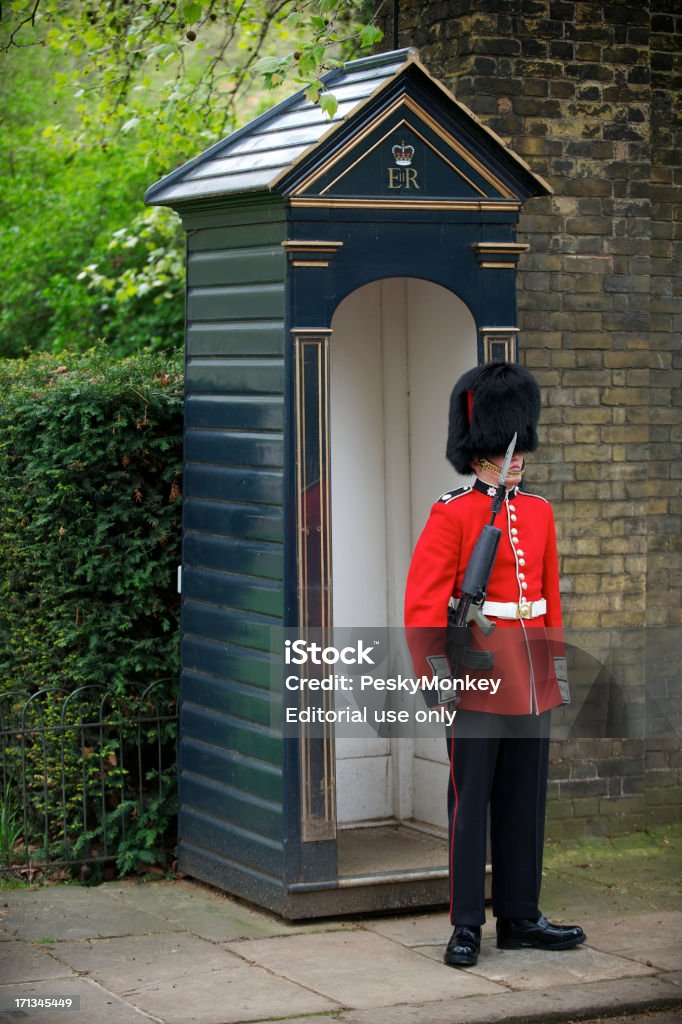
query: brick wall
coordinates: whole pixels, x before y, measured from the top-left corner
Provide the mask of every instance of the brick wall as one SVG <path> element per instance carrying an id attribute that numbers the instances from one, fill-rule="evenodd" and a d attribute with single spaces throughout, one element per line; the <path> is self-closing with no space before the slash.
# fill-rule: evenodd
<path id="1" fill-rule="evenodd" d="M 528 480 L 556 504 L 565 615 L 571 644 L 608 660 L 609 707 L 619 703 L 622 734 L 640 738 L 617 739 L 618 730 L 596 727 L 592 738 L 554 744 L 549 825 L 556 836 L 611 832 L 680 820 L 680 740 L 671 739 L 671 715 L 679 683 L 682 474 L 680 307 L 682 140 L 682 20 L 676 0 L 615 0 L 605 3 L 541 0 L 400 0 L 399 46 L 416 46 L 425 65 L 554 187 L 554 196 L 529 201 L 520 220 L 519 239 L 531 245 L 519 263 L 518 286 L 521 360 L 534 372 L 545 391 L 540 450 L 533 458 Z M 593 677 L 578 658 L 573 680 L 582 699 Z M 644 703 L 653 735 L 643 739 Z M 393 35 L 388 14 L 383 25 L 388 46 Z"/>

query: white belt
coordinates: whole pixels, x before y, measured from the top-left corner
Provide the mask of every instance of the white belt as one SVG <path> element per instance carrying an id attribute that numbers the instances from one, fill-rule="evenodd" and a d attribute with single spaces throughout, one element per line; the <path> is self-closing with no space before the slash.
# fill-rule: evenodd
<path id="1" fill-rule="evenodd" d="M 485 601 L 482 607 L 483 614 L 499 618 L 510 619 L 531 619 L 544 615 L 547 607 L 546 600 L 543 598 L 533 602 L 529 602 L 523 599 L 519 602 L 503 602 Z"/>

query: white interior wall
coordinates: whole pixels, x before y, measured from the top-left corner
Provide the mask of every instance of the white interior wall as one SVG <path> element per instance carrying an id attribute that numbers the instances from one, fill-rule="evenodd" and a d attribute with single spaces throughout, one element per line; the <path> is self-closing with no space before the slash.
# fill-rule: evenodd
<path id="1" fill-rule="evenodd" d="M 404 586 L 412 550 L 433 501 L 445 490 L 461 482 L 444 458 L 449 396 L 456 377 L 476 363 L 476 326 L 468 309 L 454 294 L 430 282 L 414 279 L 387 279 L 362 287 L 341 303 L 332 321 L 330 403 L 332 520 L 333 618 L 335 625 L 401 627 Z M 337 820 L 339 825 L 391 819 L 418 820 L 435 826 L 445 826 L 445 745 L 426 740 L 383 740 L 374 737 L 360 740 L 336 738 Z"/>

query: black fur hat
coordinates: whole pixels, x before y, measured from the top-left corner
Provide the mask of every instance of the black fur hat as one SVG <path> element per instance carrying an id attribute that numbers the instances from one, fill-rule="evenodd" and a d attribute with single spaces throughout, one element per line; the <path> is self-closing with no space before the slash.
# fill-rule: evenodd
<path id="1" fill-rule="evenodd" d="M 537 428 L 541 404 L 539 387 L 532 374 L 520 365 L 503 362 L 493 362 L 471 369 L 457 381 L 450 398 L 449 427 L 446 456 L 458 473 L 466 475 L 471 472 L 471 463 L 476 457 L 504 454 L 515 432 L 517 436 L 516 451 L 533 452 L 538 446 Z"/>

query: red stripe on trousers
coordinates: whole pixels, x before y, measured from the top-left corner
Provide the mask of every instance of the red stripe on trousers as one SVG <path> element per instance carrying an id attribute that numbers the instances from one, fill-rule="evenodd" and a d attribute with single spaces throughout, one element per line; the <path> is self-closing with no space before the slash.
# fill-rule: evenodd
<path id="1" fill-rule="evenodd" d="M 454 773 L 454 721 L 451 726 L 450 769 L 450 774 L 454 795 L 454 805 L 450 841 L 449 871 L 450 881 L 450 917 L 452 922 L 454 902 L 454 872 L 453 868 L 454 858 L 454 839 L 456 820 L 458 805 L 458 795 Z"/>

